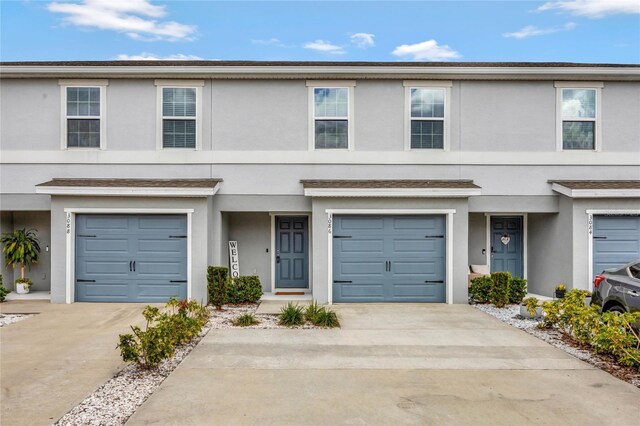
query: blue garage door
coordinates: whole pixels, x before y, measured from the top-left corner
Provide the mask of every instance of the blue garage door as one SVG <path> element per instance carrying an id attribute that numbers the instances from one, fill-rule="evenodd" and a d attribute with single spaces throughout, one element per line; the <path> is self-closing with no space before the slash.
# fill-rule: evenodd
<path id="1" fill-rule="evenodd" d="M 621 266 L 634 260 L 640 259 L 640 216 L 594 216 L 593 233 L 593 274 L 594 276 L 600 273 L 605 269 L 617 267 Z"/>
<path id="2" fill-rule="evenodd" d="M 445 244 L 446 240 L 444 216 L 431 215 L 427 216 L 352 216 L 334 216 L 333 225 L 333 302 L 445 302 Z"/>
<path id="3" fill-rule="evenodd" d="M 187 220 L 185 215 L 78 215 L 76 219 L 76 276 L 75 297 L 77 301 L 90 302 L 163 302 L 174 296 L 181 299 L 187 298 Z"/>

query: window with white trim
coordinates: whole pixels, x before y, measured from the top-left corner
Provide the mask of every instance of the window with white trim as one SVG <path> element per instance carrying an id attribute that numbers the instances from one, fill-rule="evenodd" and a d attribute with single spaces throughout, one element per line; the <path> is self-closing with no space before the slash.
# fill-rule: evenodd
<path id="1" fill-rule="evenodd" d="M 196 150 L 201 148 L 202 132 L 202 96 L 204 84 L 204 80 L 155 79 L 154 83 L 157 88 L 157 124 L 156 137 L 157 149 L 189 149 Z"/>
<path id="2" fill-rule="evenodd" d="M 188 148 L 195 149 L 197 137 L 197 117 L 196 119 L 197 92 L 197 88 L 181 87 L 162 87 L 162 148 Z"/>
<path id="3" fill-rule="evenodd" d="M 106 83 L 104 82 L 94 85 L 89 81 L 66 81 L 60 80 L 59 85 L 61 86 L 63 115 L 61 128 L 62 132 L 62 149 L 89 148 L 105 148 L 105 127 L 104 116 Z"/>
<path id="4" fill-rule="evenodd" d="M 402 82 L 405 89 L 405 150 L 420 150 L 425 149 L 448 150 L 450 121 L 449 117 L 450 113 L 449 103 L 452 85 L 452 81 L 437 81 L 416 80 Z"/>
<path id="5" fill-rule="evenodd" d="M 556 134 L 558 151 L 600 151 L 602 140 L 601 112 L 601 99 L 604 82 L 570 81 L 557 81 L 553 83 L 556 88 Z"/>
<path id="6" fill-rule="evenodd" d="M 345 87 L 326 88 L 322 87 L 313 87 L 314 101 L 314 143 L 315 149 L 347 149 L 349 146 L 349 88 Z"/>

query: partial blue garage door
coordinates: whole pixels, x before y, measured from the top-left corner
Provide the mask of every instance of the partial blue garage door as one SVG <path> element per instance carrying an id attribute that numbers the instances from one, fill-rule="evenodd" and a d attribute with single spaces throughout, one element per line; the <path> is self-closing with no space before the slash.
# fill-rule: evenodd
<path id="1" fill-rule="evenodd" d="M 600 273 L 605 269 L 617 267 L 621 266 L 634 260 L 640 259 L 640 216 L 594 216 L 593 233 L 593 274 L 594 276 Z"/>
<path id="2" fill-rule="evenodd" d="M 333 302 L 445 302 L 446 297 L 445 268 L 445 217 L 439 215 L 411 216 L 407 215 L 391 216 L 334 216 L 333 223 Z"/>
<path id="3" fill-rule="evenodd" d="M 76 219 L 76 277 L 75 295 L 76 301 L 91 302 L 163 302 L 174 296 L 180 299 L 187 298 L 187 220 L 185 215 L 78 215 Z"/>

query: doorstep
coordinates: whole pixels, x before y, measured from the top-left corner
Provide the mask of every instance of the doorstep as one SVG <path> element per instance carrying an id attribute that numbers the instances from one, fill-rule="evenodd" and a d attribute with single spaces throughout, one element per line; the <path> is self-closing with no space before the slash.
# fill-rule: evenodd
<path id="1" fill-rule="evenodd" d="M 33 291 L 26 294 L 19 294 L 12 291 L 11 293 L 7 294 L 6 299 L 7 301 L 18 300 L 51 300 L 51 295 L 49 291 Z"/>
<path id="2" fill-rule="evenodd" d="M 298 292 L 289 292 L 279 291 L 275 293 L 264 293 L 260 300 L 263 301 L 297 301 L 312 300 L 312 296 L 310 293 Z M 292 293 L 304 293 L 302 294 L 290 294 Z"/>

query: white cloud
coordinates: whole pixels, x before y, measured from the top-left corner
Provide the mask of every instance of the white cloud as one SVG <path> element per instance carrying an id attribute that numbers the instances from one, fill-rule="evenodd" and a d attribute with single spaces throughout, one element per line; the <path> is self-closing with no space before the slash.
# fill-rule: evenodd
<path id="1" fill-rule="evenodd" d="M 343 54 L 347 52 L 340 46 L 329 43 L 331 42 L 320 40 L 315 40 L 317 41 L 305 43 L 304 48 L 309 49 L 325 53 L 336 54 Z"/>
<path id="2" fill-rule="evenodd" d="M 461 55 L 447 45 L 439 45 L 434 39 L 410 45 L 403 44 L 397 47 L 393 50 L 392 54 L 399 57 L 412 56 L 413 61 L 447 61 L 453 59 L 459 58 Z"/>
<path id="3" fill-rule="evenodd" d="M 640 14 L 640 0 L 570 0 L 568 1 L 554 1 L 546 2 L 538 8 L 538 11 L 559 10 L 567 12 L 577 16 L 584 16 L 590 18 L 601 18 L 608 15 L 621 14 Z"/>
<path id="4" fill-rule="evenodd" d="M 80 3 L 61 3 L 53 2 L 48 5 L 48 11 L 67 15 L 62 19 L 68 24 L 83 27 L 96 28 L 106 30 L 111 30 L 123 33 L 135 40 L 151 41 L 162 40 L 174 41 L 179 40 L 191 40 L 196 30 L 195 26 L 187 25 L 172 21 L 159 21 L 152 18 L 160 18 L 166 15 L 165 6 L 152 5 L 148 0 L 84 0 Z"/>
<path id="5" fill-rule="evenodd" d="M 203 58 L 194 55 L 176 54 L 171 55 L 162 57 L 148 52 L 143 52 L 143 53 L 136 55 L 120 54 L 116 56 L 115 60 L 203 60 Z"/>
<path id="6" fill-rule="evenodd" d="M 564 31 L 568 31 L 572 30 L 576 28 L 576 23 L 570 22 L 561 27 L 541 28 L 532 25 L 526 26 L 519 30 L 519 31 L 507 33 L 502 33 L 503 37 L 521 39 L 536 36 L 544 35 Z"/>
<path id="7" fill-rule="evenodd" d="M 356 33 L 350 36 L 351 42 L 360 48 L 366 48 L 375 46 L 374 38 L 375 36 L 374 34 L 364 33 Z"/>

